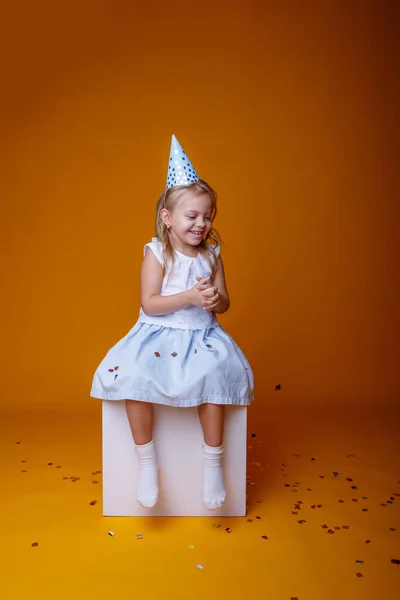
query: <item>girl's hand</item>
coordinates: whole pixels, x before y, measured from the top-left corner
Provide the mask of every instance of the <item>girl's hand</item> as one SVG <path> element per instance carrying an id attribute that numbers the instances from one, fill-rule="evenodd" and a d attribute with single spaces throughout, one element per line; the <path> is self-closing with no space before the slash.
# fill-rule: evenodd
<path id="1" fill-rule="evenodd" d="M 199 281 L 199 284 L 196 286 L 199 290 L 203 298 L 201 306 L 205 310 L 212 311 L 216 309 L 218 305 L 220 300 L 220 296 L 217 287 L 211 286 L 206 285 L 208 284 L 202 284 L 200 278 L 196 277 Z"/>
<path id="2" fill-rule="evenodd" d="M 196 276 L 198 282 L 190 291 L 190 304 L 196 306 L 203 307 L 202 303 L 204 299 L 202 293 L 209 288 L 210 284 L 210 276 L 203 278 Z"/>

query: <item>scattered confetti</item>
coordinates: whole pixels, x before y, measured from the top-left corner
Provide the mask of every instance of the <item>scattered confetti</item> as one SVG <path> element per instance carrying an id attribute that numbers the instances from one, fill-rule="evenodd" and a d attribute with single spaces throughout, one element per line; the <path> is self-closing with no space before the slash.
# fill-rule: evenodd
<path id="1" fill-rule="evenodd" d="M 391 563 L 394 564 L 400 565 L 400 560 L 398 559 L 391 559 Z"/>
<path id="2" fill-rule="evenodd" d="M 156 357 L 160 357 L 160 353 L 158 352 L 154 352 L 154 353 Z"/>
<path id="3" fill-rule="evenodd" d="M 338 502 L 339 503 L 344 503 L 344 500 L 343 499 L 339 499 Z"/>
<path id="4" fill-rule="evenodd" d="M 268 540 L 268 537 L 265 535 L 260 536 L 263 538 L 261 539 Z"/>
<path id="5" fill-rule="evenodd" d="M 355 561 L 357 565 L 363 565 L 363 560 L 357 560 Z"/>
<path id="6" fill-rule="evenodd" d="M 253 519 L 247 519 L 247 522 L 252 523 L 253 521 Z"/>
<path id="7" fill-rule="evenodd" d="M 28 471 L 26 470 L 21 470 L 22 473 L 26 473 Z"/>
<path id="8" fill-rule="evenodd" d="M 328 529 L 327 533 L 329 534 L 333 534 L 336 532 L 334 530 Z"/>
<path id="9" fill-rule="evenodd" d="M 196 547 L 193 545 L 189 545 L 188 547 L 189 549 L 193 549 Z"/>
<path id="10" fill-rule="evenodd" d="M 392 527 L 388 529 L 393 532 L 397 531 L 396 528 Z"/>
<path id="11" fill-rule="evenodd" d="M 325 476 L 324 475 L 320 475 L 319 478 L 323 479 Z"/>
<path id="12" fill-rule="evenodd" d="M 96 503 L 97 505 L 97 500 L 94 500 L 90 502 L 89 505 L 94 506 Z"/>
<path id="13" fill-rule="evenodd" d="M 254 433 L 252 433 L 251 436 L 253 439 L 256 438 L 256 434 Z"/>
<path id="14" fill-rule="evenodd" d="M 139 539 L 143 539 L 143 534 L 137 534 L 136 538 Z"/>
<path id="15" fill-rule="evenodd" d="M 111 531 L 109 531 L 108 534 L 110 536 L 115 536 L 115 533 Z"/>
<path id="16" fill-rule="evenodd" d="M 25 463 L 28 461 L 25 460 L 21 460 L 21 463 Z"/>
<path id="17" fill-rule="evenodd" d="M 305 520 L 299 520 L 298 523 L 302 525 L 302 524 L 308 522 Z"/>
<path id="18" fill-rule="evenodd" d="M 342 528 L 348 530 L 349 528 L 349 526 L 347 525 L 343 525 Z"/>
<path id="19" fill-rule="evenodd" d="M 335 477 L 339 476 L 339 473 L 337 472 L 333 472 L 333 474 Z"/>
<path id="20" fill-rule="evenodd" d="M 51 466 L 55 463 L 50 462 L 49 461 L 48 466 Z"/>
<path id="21" fill-rule="evenodd" d="M 365 542 L 366 544 L 370 544 L 371 542 L 371 540 L 366 540 Z"/>
<path id="22" fill-rule="evenodd" d="M 32 547 L 36 547 L 40 544 L 38 542 L 34 542 L 32 543 L 31 544 Z"/>
<path id="23" fill-rule="evenodd" d="M 229 527 L 228 526 L 225 530 L 226 532 L 231 533 L 232 531 L 233 530 Z"/>
<path id="24" fill-rule="evenodd" d="M 359 572 L 355 574 L 357 575 L 356 576 L 360 578 L 364 577 L 363 576 L 363 574 Z"/>
<path id="25" fill-rule="evenodd" d="M 93 484 L 97 484 L 100 482 L 96 480 L 93 480 L 92 482 Z"/>
<path id="26" fill-rule="evenodd" d="M 325 524 L 320 526 L 324 529 L 327 529 L 329 527 Z"/>
<path id="27" fill-rule="evenodd" d="M 258 520 L 261 520 L 261 517 L 260 516 L 256 516 L 257 521 Z"/>
<path id="28" fill-rule="evenodd" d="M 353 482 L 353 479 L 351 478 L 346 478 L 346 481 L 351 482 Z"/>
<path id="29" fill-rule="evenodd" d="M 221 525 L 219 524 L 213 524 L 213 528 L 220 528 Z"/>
<path id="30" fill-rule="evenodd" d="M 279 391 L 281 389 L 281 385 L 280 384 L 276 384 L 278 385 L 275 385 L 275 391 Z"/>
<path id="31" fill-rule="evenodd" d="M 57 469 L 62 468 L 61 466 L 56 466 Z"/>
<path id="32" fill-rule="evenodd" d="M 197 566 L 196 564 L 196 568 L 200 570 L 204 569 L 204 566 L 202 564 L 198 564 Z"/>

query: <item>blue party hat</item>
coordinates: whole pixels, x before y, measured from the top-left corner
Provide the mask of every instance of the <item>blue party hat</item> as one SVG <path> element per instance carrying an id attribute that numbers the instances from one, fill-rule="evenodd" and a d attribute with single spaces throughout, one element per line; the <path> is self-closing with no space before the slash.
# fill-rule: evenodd
<path id="1" fill-rule="evenodd" d="M 187 185 L 200 180 L 199 176 L 197 174 L 185 152 L 174 135 L 172 135 L 167 181 L 167 189 L 181 185 Z"/>

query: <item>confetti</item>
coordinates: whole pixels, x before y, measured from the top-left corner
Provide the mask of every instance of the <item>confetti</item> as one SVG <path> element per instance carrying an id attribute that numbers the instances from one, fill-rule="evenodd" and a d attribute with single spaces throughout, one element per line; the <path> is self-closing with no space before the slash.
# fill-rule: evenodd
<path id="1" fill-rule="evenodd" d="M 394 564 L 400 565 L 400 560 L 398 559 L 391 559 L 391 563 Z"/>
<path id="2" fill-rule="evenodd" d="M 324 475 L 320 475 L 319 478 L 323 479 L 325 476 Z"/>
<path id="3" fill-rule="evenodd" d="M 336 526 L 333 528 L 337 531 L 339 531 L 341 529 L 340 526 Z"/>
<path id="4" fill-rule="evenodd" d="M 94 506 L 96 503 L 97 505 L 97 500 L 94 500 L 90 502 L 89 505 Z"/>
<path id="5" fill-rule="evenodd" d="M 352 498 L 353 503 L 354 502 L 358 502 L 358 498 Z"/>
<path id="6" fill-rule="evenodd" d="M 137 534 L 136 537 L 138 539 L 143 539 L 143 534 Z"/>
<path id="7" fill-rule="evenodd" d="M 55 463 L 50 462 L 46 465 L 51 466 Z"/>
<path id="8" fill-rule="evenodd" d="M 338 503 L 344 503 L 344 501 L 345 500 L 342 499 L 338 500 Z"/>
<path id="9" fill-rule="evenodd" d="M 353 482 L 353 479 L 351 478 L 346 478 L 346 481 Z"/>
<path id="10" fill-rule="evenodd" d="M 220 528 L 221 525 L 219 524 L 213 524 L 213 528 Z"/>
<path id="11" fill-rule="evenodd" d="M 357 565 L 363 565 L 363 560 L 357 560 L 355 561 Z"/>
<path id="12" fill-rule="evenodd" d="M 196 568 L 200 570 L 204 569 L 204 566 L 202 564 L 198 564 L 197 566 L 196 564 Z"/>
<path id="13" fill-rule="evenodd" d="M 363 574 L 359 572 L 355 574 L 357 575 L 356 576 L 360 578 L 364 577 L 363 576 Z"/>
<path id="14" fill-rule="evenodd" d="M 388 529 L 393 532 L 397 531 L 396 528 L 392 527 Z"/>
<path id="15" fill-rule="evenodd" d="M 275 385 L 275 391 L 279 391 L 281 389 L 281 385 L 280 384 L 276 384 L 278 385 Z"/>
<path id="16" fill-rule="evenodd" d="M 362 511 L 364 512 L 368 512 L 368 509 L 367 508 L 363 508 Z"/>
<path id="17" fill-rule="evenodd" d="M 261 539 L 268 540 L 268 537 L 265 535 L 260 536 L 263 538 Z"/>
<path id="18" fill-rule="evenodd" d="M 256 516 L 257 521 L 258 520 L 261 520 L 261 517 L 260 516 Z"/>
<path id="19" fill-rule="evenodd" d="M 232 531 L 233 530 L 229 527 L 228 526 L 225 530 L 226 532 L 231 533 Z"/>
<path id="20" fill-rule="evenodd" d="M 28 461 L 25 460 L 21 460 L 21 463 L 25 463 Z"/>
<path id="21" fill-rule="evenodd" d="M 96 480 L 93 480 L 92 482 L 93 484 L 97 484 L 100 482 Z"/>
<path id="22" fill-rule="evenodd" d="M 334 530 L 328 529 L 327 533 L 329 534 L 333 534 L 336 532 Z"/>
<path id="23" fill-rule="evenodd" d="M 21 442 L 19 441 L 17 441 L 16 444 L 21 444 Z"/>
<path id="24" fill-rule="evenodd" d="M 256 438 L 256 434 L 254 433 L 252 433 L 251 436 L 253 439 Z"/>
<path id="25" fill-rule="evenodd" d="M 302 525 L 302 524 L 308 522 L 305 520 L 299 520 L 298 523 Z"/>
<path id="26" fill-rule="evenodd" d="M 56 466 L 57 469 L 62 468 L 61 466 Z"/>
<path id="27" fill-rule="evenodd" d="M 253 519 L 247 519 L 247 522 L 252 523 L 253 521 Z"/>
<path id="28" fill-rule="evenodd" d="M 26 473 L 28 471 L 26 470 L 21 470 L 22 473 Z"/>
<path id="29" fill-rule="evenodd" d="M 333 474 L 335 477 L 339 476 L 339 473 L 337 472 L 333 472 Z"/>
<path id="30" fill-rule="evenodd" d="M 328 529 L 328 526 L 325 524 L 320 526 L 324 529 Z"/>
<path id="31" fill-rule="evenodd" d="M 109 531 L 108 534 L 110 536 L 115 536 L 115 533 L 111 531 Z"/>
<path id="32" fill-rule="evenodd" d="M 366 544 L 370 544 L 371 542 L 371 540 L 366 540 L 365 542 Z"/>
<path id="33" fill-rule="evenodd" d="M 36 547 L 40 544 L 38 542 L 34 542 L 32 543 L 31 544 L 32 547 Z"/>
<path id="34" fill-rule="evenodd" d="M 188 547 L 189 549 L 193 549 L 196 547 L 193 545 L 189 545 Z"/>
<path id="35" fill-rule="evenodd" d="M 68 480 L 68 476 L 66 476 L 61 479 L 65 480 Z"/>
<path id="36" fill-rule="evenodd" d="M 349 526 L 347 525 L 343 525 L 342 528 L 348 530 L 349 528 Z"/>
<path id="37" fill-rule="evenodd" d="M 172 358 L 173 357 L 176 357 L 178 355 L 176 354 L 178 353 L 175 352 L 171 353 Z"/>
<path id="38" fill-rule="evenodd" d="M 160 353 L 158 352 L 154 352 L 154 353 L 156 357 L 160 357 Z"/>

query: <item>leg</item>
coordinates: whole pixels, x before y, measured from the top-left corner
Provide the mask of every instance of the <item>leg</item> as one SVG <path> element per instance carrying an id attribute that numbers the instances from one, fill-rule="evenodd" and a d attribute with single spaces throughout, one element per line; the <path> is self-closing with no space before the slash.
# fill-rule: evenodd
<path id="1" fill-rule="evenodd" d="M 200 422 L 203 430 L 204 440 L 204 502 L 209 509 L 221 508 L 226 498 L 226 492 L 224 483 L 222 462 L 223 454 L 223 444 L 222 446 L 225 407 L 222 405 L 204 404 L 199 406 L 198 410 Z"/>
<path id="2" fill-rule="evenodd" d="M 155 448 L 153 436 L 154 409 L 153 404 L 139 401 L 126 400 L 125 403 L 126 410 L 135 445 L 135 450 L 138 457 L 139 465 L 139 470 L 137 490 L 137 499 L 140 504 L 145 507 L 150 508 L 156 504 L 158 497 L 158 471 Z"/>

